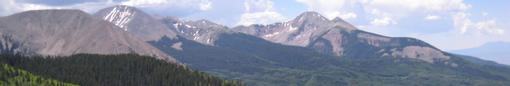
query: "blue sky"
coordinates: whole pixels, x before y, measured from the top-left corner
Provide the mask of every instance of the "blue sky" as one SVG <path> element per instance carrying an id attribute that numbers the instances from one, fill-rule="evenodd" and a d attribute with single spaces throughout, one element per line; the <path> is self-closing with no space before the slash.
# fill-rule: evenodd
<path id="1" fill-rule="evenodd" d="M 277 22 L 282 22 L 290 20 L 301 13 L 307 11 L 316 11 L 329 18 L 340 17 L 356 26 L 360 29 L 388 36 L 409 37 L 414 37 L 430 43 L 443 50 L 455 50 L 476 47 L 491 42 L 510 42 L 510 16 L 510 11 L 508 11 L 510 0 L 0 0 L 0 15 L 4 16 L 28 10 L 49 9 L 80 9 L 90 13 L 93 13 L 99 9 L 115 5 L 127 5 L 137 7 L 151 14 L 159 16 L 176 16 L 186 20 L 191 20 L 206 19 L 232 27 L 237 25 L 260 24 L 269 24 Z"/>

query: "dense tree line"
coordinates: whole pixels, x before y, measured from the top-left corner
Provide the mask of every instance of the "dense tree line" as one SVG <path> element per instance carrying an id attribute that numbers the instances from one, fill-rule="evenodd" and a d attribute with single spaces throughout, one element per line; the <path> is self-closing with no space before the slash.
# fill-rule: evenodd
<path id="1" fill-rule="evenodd" d="M 139 85 L 148 86 L 238 86 L 243 85 L 240 81 L 225 80 L 211 76 L 201 72 L 191 70 L 183 66 L 146 56 L 142 56 L 134 54 L 108 55 L 78 54 L 80 55 L 76 55 L 61 57 L 49 57 L 35 56 L 29 57 L 18 55 L 1 55 L 1 62 L 15 67 L 24 69 L 35 74 L 71 83 L 75 83 L 80 85 L 95 86 L 128 86 L 132 85 L 141 86 Z"/>
<path id="2" fill-rule="evenodd" d="M 0 85 L 3 86 L 77 86 L 77 85 L 66 83 L 56 80 L 45 78 L 33 74 L 24 70 L 12 67 L 12 66 L 5 64 L 0 64 L 1 65 L 0 70 Z"/>

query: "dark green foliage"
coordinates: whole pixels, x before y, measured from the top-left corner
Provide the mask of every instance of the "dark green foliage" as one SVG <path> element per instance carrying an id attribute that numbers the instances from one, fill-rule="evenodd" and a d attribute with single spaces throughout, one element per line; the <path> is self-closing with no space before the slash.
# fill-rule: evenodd
<path id="1" fill-rule="evenodd" d="M 252 67 L 255 65 L 269 67 L 271 66 L 271 63 L 266 61 L 262 58 L 258 58 L 258 57 L 250 53 L 236 51 L 231 49 L 211 46 L 203 45 L 194 41 L 179 37 L 178 39 L 170 39 L 164 36 L 161 40 L 154 42 L 149 42 L 152 44 L 175 58 L 191 67 L 198 68 L 206 70 L 223 69 L 229 69 L 229 71 L 248 72 L 255 72 L 263 69 L 257 69 L 260 67 Z M 184 50 L 176 50 L 170 46 L 178 42 L 182 42 L 181 46 Z M 242 61 L 244 63 L 238 63 Z M 245 58 L 238 58 L 243 57 Z"/>
<path id="2" fill-rule="evenodd" d="M 183 66 L 156 59 L 146 56 L 141 56 L 134 54 L 106 55 L 78 54 L 80 55 L 76 55 L 65 57 L 28 57 L 13 55 L 2 55 L 1 61 L 6 63 L 26 70 L 36 74 L 55 79 L 87 86 L 235 86 L 242 85 L 239 81 L 230 81 L 211 76 L 201 72 L 191 70 Z"/>
<path id="3" fill-rule="evenodd" d="M 149 42 L 165 52 L 175 56 L 180 61 L 187 64 L 192 68 L 231 79 L 240 79 L 248 85 L 259 86 L 352 86 L 510 86 L 510 68 L 506 66 L 501 66 L 473 63 L 455 55 L 447 62 L 428 63 L 420 60 L 412 59 L 389 57 L 381 57 L 376 54 L 365 53 L 376 49 L 361 49 L 349 51 L 350 55 L 359 54 L 358 57 L 338 57 L 319 54 L 312 50 L 306 48 L 282 45 L 273 43 L 257 38 L 241 34 L 226 34 L 221 36 L 214 43 L 215 46 L 202 45 L 198 43 L 184 39 L 173 39 L 163 38 L 162 40 Z M 182 42 L 182 46 L 183 50 L 176 50 L 170 47 L 173 43 Z M 348 48 L 362 48 L 367 45 L 357 44 Z M 454 62 L 456 66 L 449 64 Z"/>
<path id="4" fill-rule="evenodd" d="M 24 70 L 12 67 L 12 66 L 5 64 L 2 63 L 1 65 L 0 72 L 0 85 L 3 86 L 78 86 L 73 84 L 68 83 L 64 83 L 56 80 L 45 78 L 38 76 Z"/>

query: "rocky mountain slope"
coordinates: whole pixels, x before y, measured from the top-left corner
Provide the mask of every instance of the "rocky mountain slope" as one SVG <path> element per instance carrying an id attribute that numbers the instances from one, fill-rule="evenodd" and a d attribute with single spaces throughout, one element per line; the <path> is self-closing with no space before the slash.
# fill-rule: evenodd
<path id="1" fill-rule="evenodd" d="M 59 56 L 61 55 L 66 56 L 80 53 L 103 54 L 137 53 L 143 55 L 148 55 L 157 57 L 161 59 L 167 59 L 170 61 L 175 61 L 175 59 L 162 52 L 134 36 L 125 32 L 120 28 L 111 23 L 92 16 L 84 12 L 77 10 L 37 10 L 33 11 L 29 11 L 15 14 L 0 18 L 0 44 L 0 51 L 4 53 L 15 53 L 35 55 L 55 55 Z"/>
<path id="2" fill-rule="evenodd" d="M 170 29 L 164 24 L 157 19 L 139 9 L 133 7 L 122 5 L 117 5 L 119 6 L 115 6 L 102 9 L 95 13 L 94 16 L 101 18 L 118 26 L 123 30 L 131 33 L 145 41 L 157 40 L 164 36 L 175 38 L 177 34 Z"/>
<path id="3" fill-rule="evenodd" d="M 332 20 L 328 20 L 317 12 L 305 12 L 294 19 L 290 21 L 266 25 L 260 25 L 240 26 L 233 28 L 235 31 L 239 31 L 248 34 L 260 37 L 273 42 L 288 45 L 298 46 L 311 48 L 322 53 L 332 55 L 348 57 L 390 57 L 413 58 L 432 63 L 437 60 L 447 60 L 451 58 L 440 50 L 422 41 L 413 38 L 397 37 L 389 37 L 371 33 L 360 30 L 339 18 L 336 18 Z"/>
<path id="4" fill-rule="evenodd" d="M 171 17 L 167 17 L 159 20 L 169 27 L 172 31 L 176 32 L 179 36 L 196 41 L 200 43 L 205 44 L 212 45 L 213 42 L 217 39 L 219 34 L 227 33 L 231 33 L 235 32 L 231 30 L 228 27 L 206 20 L 186 21 L 179 20 L 178 18 Z"/>

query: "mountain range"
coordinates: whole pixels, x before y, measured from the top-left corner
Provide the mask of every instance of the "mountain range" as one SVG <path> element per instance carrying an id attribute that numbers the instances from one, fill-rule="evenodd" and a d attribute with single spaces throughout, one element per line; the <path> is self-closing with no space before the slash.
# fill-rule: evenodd
<path id="1" fill-rule="evenodd" d="M 289 21 L 265 25 L 258 24 L 243 26 L 229 27 L 206 20 L 187 21 L 174 17 L 154 17 L 134 7 L 120 5 L 102 9 L 92 15 L 76 10 L 41 10 L 24 12 L 0 18 L 1 48 L 2 53 L 18 53 L 32 55 L 71 55 L 80 53 L 107 54 L 134 53 L 152 56 L 172 62 L 176 62 L 196 70 L 204 72 L 227 79 L 239 80 L 251 86 L 326 86 L 349 85 L 386 85 L 393 86 L 426 85 L 442 86 L 455 85 L 476 85 L 493 86 L 510 85 L 510 67 L 468 56 L 454 54 L 443 51 L 423 41 L 414 38 L 402 37 L 389 37 L 360 30 L 340 18 L 330 20 L 315 12 L 305 12 Z"/>
<path id="2" fill-rule="evenodd" d="M 448 60 L 450 57 L 440 50 L 420 40 L 412 38 L 396 37 L 398 38 L 384 36 L 363 31 L 357 29 L 353 26 L 339 18 L 335 18 L 334 20 L 329 20 L 322 16 L 316 12 L 305 12 L 297 17 L 293 20 L 281 23 L 266 25 L 260 25 L 242 26 L 233 28 L 244 33 L 254 35 L 276 43 L 305 47 L 310 48 L 325 54 L 347 57 L 358 57 L 361 55 L 367 55 L 363 53 L 369 53 L 377 57 L 389 56 L 392 57 L 413 58 L 432 63 L 436 60 Z M 363 57 L 368 57 L 366 56 L 360 56 Z"/>

